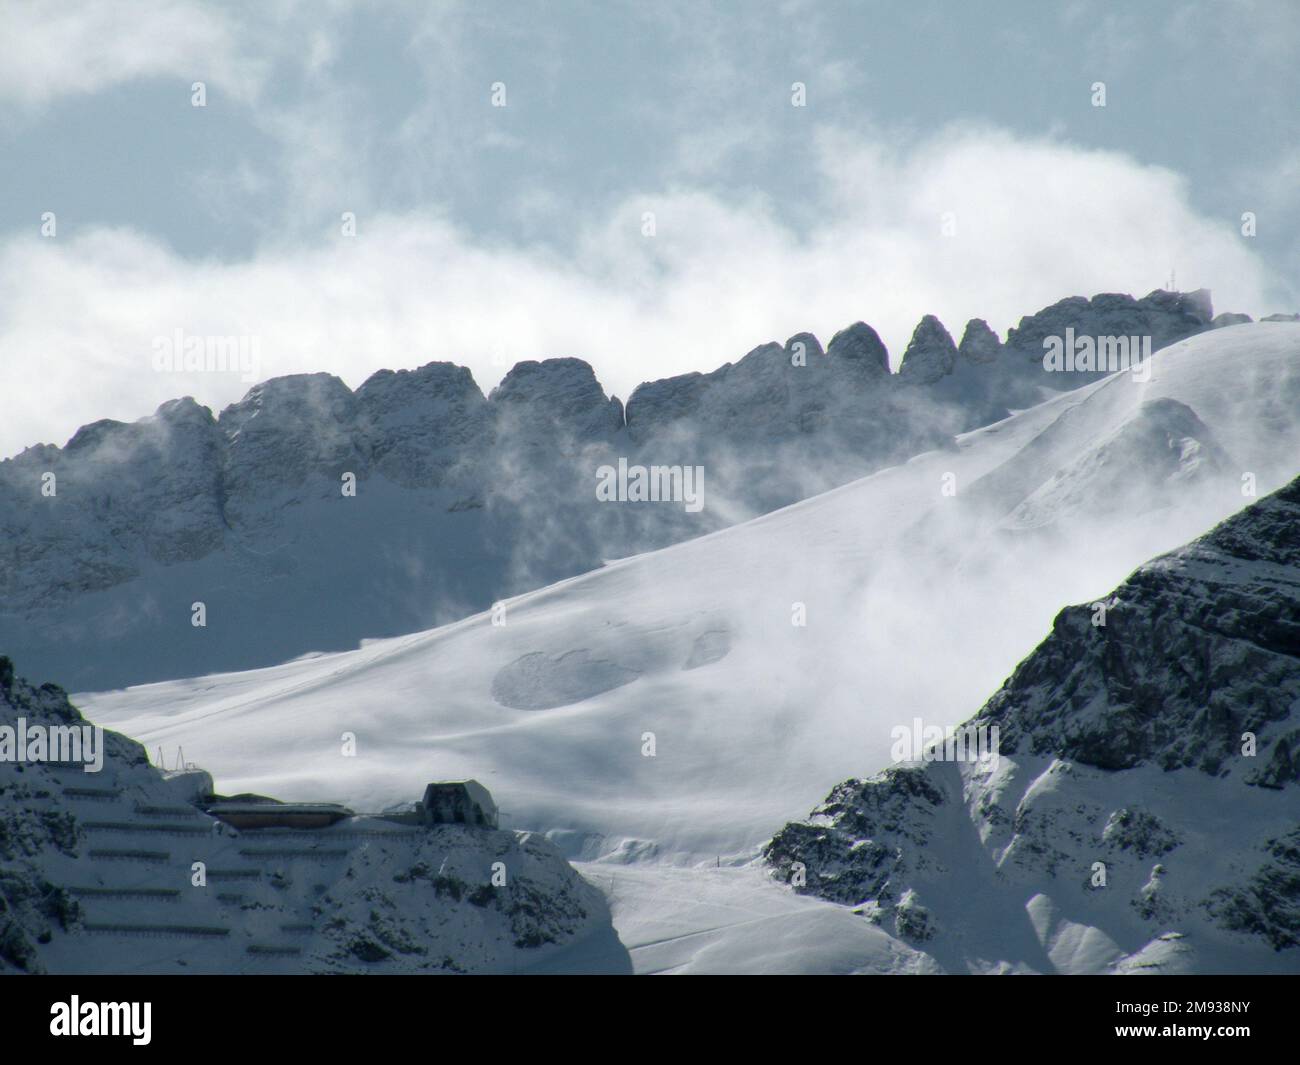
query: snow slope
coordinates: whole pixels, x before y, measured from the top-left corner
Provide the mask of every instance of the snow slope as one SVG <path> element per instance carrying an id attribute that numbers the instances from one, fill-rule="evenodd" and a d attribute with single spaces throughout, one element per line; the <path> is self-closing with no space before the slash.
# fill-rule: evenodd
<path id="1" fill-rule="evenodd" d="M 271 791 L 288 799 L 338 800 L 371 811 L 408 795 L 431 777 L 473 776 L 491 786 L 509 824 L 546 831 L 569 855 L 601 863 L 742 864 L 792 815 L 810 808 L 838 781 L 888 764 L 892 729 L 917 717 L 941 725 L 967 719 L 1047 631 L 1059 605 L 1103 594 L 1143 561 L 1182 543 L 1243 506 L 1243 475 L 1253 475 L 1260 496 L 1290 479 L 1300 463 L 1300 327 L 1287 323 L 1237 325 L 1192 337 L 1158 353 L 1151 381 L 1118 374 L 958 438 L 957 444 L 728 530 L 630 559 L 510 600 L 503 616 L 484 613 L 441 628 L 249 672 L 208 676 L 77 697 L 87 716 L 171 754 L 178 745 L 233 790 Z M 356 736 L 356 756 L 342 754 L 344 732 Z"/>
<path id="2" fill-rule="evenodd" d="M 941 968 L 925 954 L 868 923 L 844 907 L 774 887 L 771 881 L 754 867 L 706 866 L 687 868 L 648 863 L 613 868 L 606 863 L 576 863 L 580 871 L 606 894 L 621 941 L 628 949 L 637 974 L 903 974 L 939 972 Z"/>

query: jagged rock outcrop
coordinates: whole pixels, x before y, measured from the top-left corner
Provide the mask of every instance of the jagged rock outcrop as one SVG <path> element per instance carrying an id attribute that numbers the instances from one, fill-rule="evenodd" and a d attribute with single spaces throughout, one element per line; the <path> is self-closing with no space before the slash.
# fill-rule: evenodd
<path id="1" fill-rule="evenodd" d="M 1264 939 L 1277 951 L 1300 946 L 1300 828 L 1267 842 L 1263 848 L 1268 860 L 1255 870 L 1243 885 L 1217 888 L 1206 901 L 1205 908 L 1219 924 L 1228 929 Z"/>
<path id="2" fill-rule="evenodd" d="M 137 576 L 142 555 L 166 564 L 195 560 L 215 550 L 223 538 L 223 441 L 209 411 L 188 398 L 164 403 L 153 416 L 128 424 L 106 420 L 81 428 L 63 449 L 41 445 L 0 464 L 0 487 L 7 503 L 0 513 L 0 603 L 44 604 L 112 587 Z"/>
<path id="3" fill-rule="evenodd" d="M 275 516 L 261 512 L 263 500 L 283 492 L 295 494 L 314 489 L 317 496 L 334 486 L 343 472 L 365 469 L 356 433 L 357 409 L 356 397 L 339 378 L 324 373 L 276 378 L 253 387 L 243 399 L 222 411 L 216 424 L 225 438 L 224 473 L 225 520 L 229 525 L 264 524 Z M 316 478 L 330 483 L 311 485 Z"/>
<path id="4" fill-rule="evenodd" d="M 1000 726 L 1003 752 L 1045 753 L 1114 771 L 1148 763 L 1169 770 L 1191 766 L 1214 776 L 1281 788 L 1300 782 L 1300 750 L 1291 752 L 1300 729 L 1300 483 L 1299 479 L 1185 547 L 1143 566 L 1103 601 L 1105 625 L 1094 625 L 1094 605 L 1068 607 L 1056 617 L 1052 633 L 981 710 L 975 723 Z M 1245 759 L 1240 753 L 1247 733 L 1256 737 L 1255 753 Z"/>
<path id="5" fill-rule="evenodd" d="M 104 973 L 109 972 L 392 972 L 503 972 L 548 965 L 562 949 L 584 944 L 584 966 L 596 972 L 630 972 L 628 957 L 614 933 L 605 901 L 541 834 L 452 825 L 410 827 L 376 816 L 354 816 L 320 829 L 235 829 L 204 812 L 214 787 L 210 775 L 191 767 L 166 773 L 152 766 L 142 746 L 114 732 L 102 732 L 103 760 L 97 772 L 31 747 L 15 756 L 7 729 L 31 737 L 38 729 L 87 727 L 60 687 L 34 688 L 15 676 L 9 658 L 0 659 L 0 972 Z"/>
<path id="6" fill-rule="evenodd" d="M 796 432 L 801 411 L 797 391 L 806 378 L 816 376 L 825 362 L 819 344 L 811 347 L 806 339 L 792 338 L 785 347 L 774 342 L 757 347 L 734 364 L 728 364 L 709 374 L 693 373 L 637 386 L 627 404 L 627 419 L 630 435 L 640 443 L 676 436 L 683 445 L 697 448 L 719 439 L 736 443 L 778 439 Z M 803 343 L 802 359 L 811 366 L 795 366 L 792 357 L 794 343 Z M 699 435 L 690 423 L 711 425 L 713 432 Z"/>
<path id="7" fill-rule="evenodd" d="M 518 362 L 487 398 L 499 418 L 508 421 L 507 430 L 522 431 L 533 444 L 557 431 L 578 440 L 607 437 L 620 431 L 624 423 L 623 405 L 616 397 L 606 397 L 589 364 L 574 357 Z"/>
<path id="8" fill-rule="evenodd" d="M 854 411 L 880 402 L 889 379 L 888 354 L 872 327 L 859 323 L 837 334 L 826 351 L 811 333 L 797 333 L 781 345 L 772 342 L 754 349 L 737 362 L 707 374 L 693 373 L 639 385 L 627 402 L 627 423 L 630 437 L 640 444 L 689 445 L 701 450 L 780 445 L 796 439 L 819 436 L 822 445 L 833 449 L 852 428 L 849 422 Z"/>
<path id="9" fill-rule="evenodd" d="M 932 747 L 923 760 L 838 785 L 809 818 L 783 827 L 763 851 L 776 876 L 801 891 L 848 905 L 956 971 L 1012 968 L 1027 971 L 1230 971 L 1293 964 L 1271 958 L 1300 944 L 1295 796 L 1300 792 L 1300 483 L 1300 478 L 1182 548 L 1154 559 L 1099 602 L 1061 610 L 1050 634 L 965 727 L 998 741 L 992 759 L 948 760 Z M 992 923 L 1002 929 L 996 937 L 980 930 Z"/>
<path id="10" fill-rule="evenodd" d="M 904 353 L 899 372 L 900 380 L 921 385 L 932 384 L 951 373 L 957 362 L 958 350 L 946 328 L 932 315 L 926 315 L 917 326 Z"/>
<path id="11" fill-rule="evenodd" d="M 491 410 L 468 369 L 448 362 L 434 362 L 413 370 L 380 370 L 367 379 L 356 392 L 359 448 L 368 458 L 368 468 L 405 488 L 436 488 L 471 477 L 473 464 L 491 444 Z"/>
<path id="12" fill-rule="evenodd" d="M 833 367 L 845 374 L 868 379 L 879 379 L 889 374 L 889 363 L 887 349 L 873 328 L 862 322 L 857 322 L 835 334 L 827 348 L 827 354 Z"/>
<path id="13" fill-rule="evenodd" d="M 753 515 L 790 503 L 948 442 L 952 420 L 926 408 L 929 400 L 900 397 L 897 378 L 889 373 L 888 352 L 873 328 L 860 322 L 835 335 L 825 352 L 812 333 L 795 334 L 784 345 L 766 344 L 710 374 L 691 374 L 638 386 L 627 403 L 627 435 L 647 460 L 663 463 L 689 462 L 705 466 L 717 495 Z M 937 409 L 946 410 L 949 400 L 937 400 Z"/>
<path id="14" fill-rule="evenodd" d="M 1077 336 L 1149 336 L 1154 351 L 1211 327 L 1213 315 L 1209 291 L 1202 289 L 1187 294 L 1157 290 L 1139 299 L 1123 294 L 1101 294 L 1090 298 L 1070 297 L 1020 320 L 1019 324 L 1008 331 L 1006 346 L 1013 359 L 1042 364 L 1044 338 L 1064 335 L 1066 328 L 1072 328 Z M 1059 389 L 1073 388 L 1097 377 L 1096 373 L 1047 374 L 1044 384 Z"/>
<path id="15" fill-rule="evenodd" d="M 976 318 L 968 320 L 957 352 L 961 358 L 969 362 L 982 365 L 995 362 L 1002 349 L 1002 342 L 983 319 Z"/>

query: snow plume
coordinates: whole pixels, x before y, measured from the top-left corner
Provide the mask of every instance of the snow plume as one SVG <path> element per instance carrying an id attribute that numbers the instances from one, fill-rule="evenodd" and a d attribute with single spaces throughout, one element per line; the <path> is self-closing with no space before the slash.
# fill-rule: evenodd
<path id="1" fill-rule="evenodd" d="M 577 852 L 619 854 L 633 846 L 680 862 L 749 854 L 796 810 L 811 808 L 836 782 L 889 766 L 894 728 L 921 721 L 943 728 L 967 719 L 1049 630 L 1062 603 L 1090 603 L 1122 582 L 1134 567 L 1238 510 L 1285 481 L 1279 472 L 1300 453 L 1300 426 L 1283 414 L 1300 401 L 1300 326 L 1280 322 L 1213 330 L 1156 352 L 1151 381 L 1135 384 L 1126 373 L 1071 392 L 904 463 L 733 528 L 622 561 L 512 599 L 505 606 L 442 629 L 199 685 L 182 680 L 87 698 L 95 719 L 156 742 L 192 744 L 237 790 L 265 791 L 290 761 L 314 782 L 353 804 L 381 806 L 417 786 L 425 764 L 500 781 L 502 805 L 534 827 L 565 833 Z M 384 724 L 367 734 L 370 755 L 351 764 L 311 754 L 357 720 Z M 640 505 L 592 502 L 598 514 L 629 515 Z M 1130 480 L 1148 505 L 1130 506 L 1121 489 Z M 709 514 L 719 478 L 706 460 Z M 582 492 L 591 498 L 595 463 L 583 471 Z M 653 733 L 654 756 L 641 751 Z"/>

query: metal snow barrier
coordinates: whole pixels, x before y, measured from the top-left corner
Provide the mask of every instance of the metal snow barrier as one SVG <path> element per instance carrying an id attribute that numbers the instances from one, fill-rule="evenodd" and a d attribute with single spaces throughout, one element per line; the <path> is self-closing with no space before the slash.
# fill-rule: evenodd
<path id="1" fill-rule="evenodd" d="M 176 901 L 180 895 L 180 889 L 146 888 L 70 887 L 69 892 L 75 896 L 83 898 L 120 899 L 145 899 L 171 901 Z"/>
<path id="2" fill-rule="evenodd" d="M 109 801 L 117 799 L 121 794 L 120 790 L 70 786 L 62 788 L 62 795 L 68 798 L 88 800 Z"/>
<path id="3" fill-rule="evenodd" d="M 270 839 L 347 841 L 363 839 L 386 838 L 400 839 L 426 835 L 425 831 L 421 829 L 387 828 L 344 828 L 331 827 L 314 830 L 279 828 L 260 828 L 256 830 L 256 839 L 260 841 Z"/>
<path id="4" fill-rule="evenodd" d="M 248 869 L 210 869 L 206 873 L 208 881 L 237 880 L 258 880 L 263 875 L 261 870 L 256 868 Z"/>
<path id="5" fill-rule="evenodd" d="M 212 926 L 162 924 L 158 925 L 114 923 L 95 923 L 87 922 L 83 926 L 87 932 L 111 933 L 122 934 L 208 938 L 228 936 L 230 929 Z"/>
<path id="6" fill-rule="evenodd" d="M 250 848 L 238 850 L 239 855 L 246 858 L 291 859 L 299 858 L 316 859 L 334 859 L 347 857 L 350 853 L 348 849 L 326 848 L 297 848 L 282 848 L 254 849 Z"/>
<path id="7" fill-rule="evenodd" d="M 297 946 L 279 945 L 250 944 L 246 949 L 248 954 L 263 956 L 296 956 L 301 954 L 301 948 Z"/>
<path id="8" fill-rule="evenodd" d="M 199 817 L 201 812 L 193 807 L 182 805 L 159 805 L 137 804 L 133 810 L 137 815 L 149 817 L 156 816 L 181 817 Z"/>
<path id="9" fill-rule="evenodd" d="M 211 834 L 206 827 L 176 824 L 153 824 L 134 822 L 104 821 L 85 821 L 81 823 L 87 830 L 131 832 L 135 833 L 204 836 Z"/>
<path id="10" fill-rule="evenodd" d="M 88 854 L 92 859 L 109 860 L 120 860 L 154 862 L 165 862 L 170 860 L 170 852 L 133 849 L 91 849 Z"/>

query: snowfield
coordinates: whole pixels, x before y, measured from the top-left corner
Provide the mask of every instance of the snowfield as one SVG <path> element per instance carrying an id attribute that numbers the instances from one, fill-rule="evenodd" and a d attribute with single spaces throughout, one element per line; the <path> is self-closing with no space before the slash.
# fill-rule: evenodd
<path id="1" fill-rule="evenodd" d="M 1300 325 L 1260 322 L 1194 336 L 1157 353 L 1150 382 L 1121 373 L 958 438 L 954 450 L 937 451 L 755 520 L 546 587 L 452 625 L 266 668 L 73 696 L 89 719 L 129 735 L 172 764 L 177 750 L 212 773 L 222 793 L 254 791 L 292 800 L 330 800 L 371 812 L 419 792 L 430 779 L 474 777 L 493 790 L 506 827 L 544 831 L 609 898 L 616 926 L 639 971 L 927 971 L 936 963 L 841 907 L 792 894 L 752 863 L 761 844 L 847 777 L 865 777 L 890 764 L 891 730 L 918 717 L 940 727 L 967 719 L 1042 639 L 1060 607 L 1103 595 L 1147 559 L 1184 543 L 1250 502 L 1243 483 L 1262 496 L 1293 478 L 1300 464 Z M 1027 915 L 1051 964 L 1069 971 L 1105 968 L 1119 955 L 1044 901 Z M 987 970 L 1004 967 L 991 945 Z"/>

